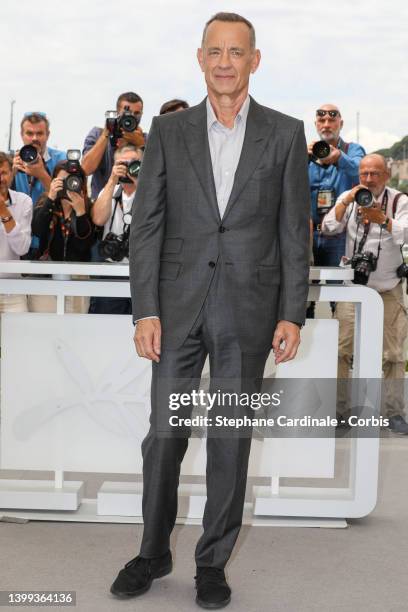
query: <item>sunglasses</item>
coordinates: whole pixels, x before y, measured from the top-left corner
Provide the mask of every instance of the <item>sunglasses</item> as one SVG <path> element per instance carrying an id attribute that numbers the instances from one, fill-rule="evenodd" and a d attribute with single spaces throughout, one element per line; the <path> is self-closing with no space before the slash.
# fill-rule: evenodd
<path id="1" fill-rule="evenodd" d="M 23 118 L 28 117 L 34 115 L 38 115 L 43 117 L 46 118 L 46 114 L 45 112 L 35 111 L 31 111 L 29 112 L 25 112 L 23 116 L 25 117 Z"/>
<path id="2" fill-rule="evenodd" d="M 324 117 L 328 114 L 330 118 L 335 118 L 340 116 L 340 112 L 337 110 L 328 110 L 318 109 L 316 112 L 316 116 L 319 117 Z"/>

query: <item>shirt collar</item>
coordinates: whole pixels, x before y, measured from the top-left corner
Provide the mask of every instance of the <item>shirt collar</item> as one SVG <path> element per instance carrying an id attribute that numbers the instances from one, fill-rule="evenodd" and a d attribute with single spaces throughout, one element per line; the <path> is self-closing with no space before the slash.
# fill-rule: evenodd
<path id="1" fill-rule="evenodd" d="M 216 124 L 220 125 L 221 127 L 226 128 L 218 120 L 215 113 L 208 96 L 206 100 L 207 116 L 207 125 L 208 131 Z M 241 107 L 238 112 L 234 122 L 234 127 L 236 126 L 237 122 L 246 121 L 249 109 L 250 98 L 248 94 Z"/>
<path id="2" fill-rule="evenodd" d="M 45 163 L 49 161 L 51 158 L 48 147 L 45 150 L 45 152 L 43 156 L 43 159 Z"/>

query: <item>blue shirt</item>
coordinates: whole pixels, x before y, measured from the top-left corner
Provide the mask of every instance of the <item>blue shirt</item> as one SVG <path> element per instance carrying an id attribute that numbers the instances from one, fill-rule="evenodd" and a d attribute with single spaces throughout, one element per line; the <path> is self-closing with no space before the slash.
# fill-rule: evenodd
<path id="1" fill-rule="evenodd" d="M 332 190 L 335 192 L 334 197 L 335 201 L 340 194 L 356 185 L 360 183 L 358 174 L 360 161 L 366 154 L 362 146 L 356 143 L 350 143 L 346 153 L 342 150 L 341 155 L 337 163 L 327 166 L 321 166 L 311 161 L 308 168 L 311 193 L 311 213 L 313 222 L 317 224 L 321 222 L 321 216 L 317 211 L 317 196 L 319 191 L 324 190 Z M 338 148 L 345 149 L 346 144 L 339 138 Z"/>
<path id="2" fill-rule="evenodd" d="M 22 172 L 17 172 L 13 184 L 13 188 L 15 191 L 25 193 L 31 197 L 34 206 L 40 196 L 44 191 L 44 186 L 38 179 L 34 179 L 33 185 L 30 188 L 27 175 Z M 47 147 L 45 154 L 43 157 L 45 165 L 51 177 L 58 162 L 62 161 L 66 159 L 66 153 L 53 148 Z"/>

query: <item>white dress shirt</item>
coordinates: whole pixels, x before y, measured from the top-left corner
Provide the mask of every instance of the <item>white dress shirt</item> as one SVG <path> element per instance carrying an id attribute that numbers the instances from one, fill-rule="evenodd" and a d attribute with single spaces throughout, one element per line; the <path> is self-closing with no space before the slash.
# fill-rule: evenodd
<path id="1" fill-rule="evenodd" d="M 218 121 L 213 108 L 208 97 L 206 101 L 207 113 L 207 125 L 209 145 L 212 163 L 213 172 L 220 217 L 223 217 L 233 186 L 235 174 L 238 164 L 242 149 L 245 133 L 250 100 L 248 95 L 234 119 L 234 128 L 228 128 Z"/>
<path id="2" fill-rule="evenodd" d="M 31 225 L 33 210 L 33 206 L 32 199 L 24 193 L 9 190 L 9 197 L 6 203 L 8 210 L 13 217 L 15 222 L 15 227 L 7 234 L 4 224 L 0 221 L 0 261 L 16 260 L 20 259 L 20 257 L 28 252 L 31 242 Z M 2 274 L 1 277 L 20 277 L 15 275 Z"/>
<path id="3" fill-rule="evenodd" d="M 378 223 L 371 223 L 365 244 L 362 251 L 371 251 L 376 257 L 381 233 L 381 248 L 376 270 L 371 272 L 367 285 L 381 293 L 394 288 L 400 281 L 396 273 L 397 269 L 402 262 L 401 252 L 400 248 L 404 243 L 408 243 L 408 197 L 404 194 L 399 198 L 396 211 L 393 218 L 393 202 L 396 195 L 400 192 L 387 186 L 375 201 L 382 203 L 385 191 L 387 191 L 388 199 L 385 215 L 392 220 L 392 230 L 390 234 L 386 229 L 382 229 Z M 357 234 L 356 251 L 364 232 L 364 227 L 362 223 L 358 224 L 356 219 L 358 205 L 354 202 L 347 207 L 341 222 L 336 220 L 334 206 L 325 216 L 322 223 L 322 232 L 327 235 L 341 233 L 347 226 L 346 247 L 346 257 L 351 258 L 353 254 L 355 239 Z M 336 205 L 349 192 L 347 191 L 339 196 Z"/>

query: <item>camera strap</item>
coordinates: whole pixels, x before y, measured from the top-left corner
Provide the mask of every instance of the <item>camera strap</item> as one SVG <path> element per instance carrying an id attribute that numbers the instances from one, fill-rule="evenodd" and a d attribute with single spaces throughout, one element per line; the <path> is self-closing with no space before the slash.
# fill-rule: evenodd
<path id="1" fill-rule="evenodd" d="M 122 210 L 122 215 L 123 213 L 123 208 L 122 197 L 123 189 L 121 185 L 119 185 L 119 187 L 116 193 L 113 197 L 115 201 L 115 203 L 109 227 L 109 234 L 112 230 L 113 223 L 116 213 L 116 212 L 118 205 L 119 205 Z"/>
<path id="2" fill-rule="evenodd" d="M 356 253 L 361 254 L 364 246 L 366 242 L 371 225 L 371 223 L 364 224 L 364 230 L 363 235 L 360 241 L 357 250 L 357 238 L 359 230 L 360 224 L 362 224 L 358 220 L 356 230 L 356 235 L 354 243 L 353 252 L 353 257 Z M 388 192 L 385 188 L 381 204 L 381 210 L 386 213 L 388 202 Z M 380 235 L 378 243 L 377 258 L 378 258 L 380 253 L 381 247 L 382 232 L 382 228 L 380 225 Z"/>

